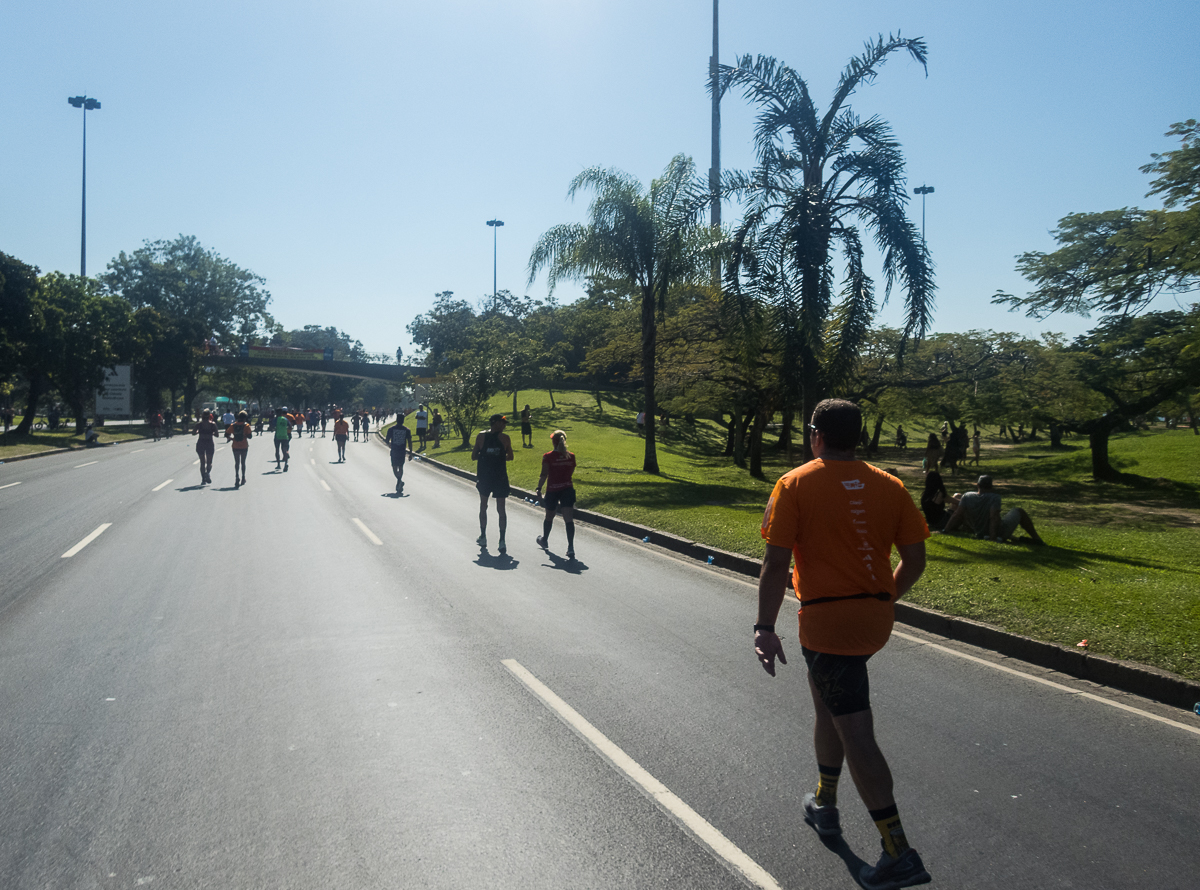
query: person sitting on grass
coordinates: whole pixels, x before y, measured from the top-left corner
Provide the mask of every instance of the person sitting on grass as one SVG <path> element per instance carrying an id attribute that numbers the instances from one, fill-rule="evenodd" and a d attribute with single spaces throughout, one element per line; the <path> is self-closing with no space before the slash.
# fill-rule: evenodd
<path id="1" fill-rule="evenodd" d="M 961 495 L 958 505 L 947 521 L 944 530 L 949 534 L 964 524 L 978 537 L 996 541 L 1007 541 L 1019 525 L 1029 536 L 1033 544 L 1041 545 L 1045 543 L 1035 529 L 1033 522 L 1024 509 L 1016 506 L 1001 516 L 1001 496 L 993 490 L 992 476 L 984 474 L 978 478 L 976 492 L 968 492 Z"/>

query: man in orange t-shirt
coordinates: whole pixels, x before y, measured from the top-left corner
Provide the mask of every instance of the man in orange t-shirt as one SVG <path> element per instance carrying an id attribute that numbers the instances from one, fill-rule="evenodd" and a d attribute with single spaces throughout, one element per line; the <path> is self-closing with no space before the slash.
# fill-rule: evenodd
<path id="1" fill-rule="evenodd" d="M 894 618 L 894 602 L 907 593 L 923 572 L 928 528 L 902 481 L 854 457 L 863 422 L 858 405 L 834 398 L 817 404 L 810 427 L 815 459 L 784 475 L 776 484 L 761 524 L 767 550 L 760 575 L 758 621 L 755 625 L 755 652 L 767 673 L 775 676 L 775 658 L 787 664 L 774 624 L 782 605 L 790 564 L 794 556 L 793 586 L 800 603 L 799 634 L 816 714 L 814 738 L 819 775 L 817 791 L 804 797 L 804 819 L 824 836 L 841 834 L 836 790 L 843 762 L 847 762 L 857 788 L 881 834 L 883 853 L 876 867 L 864 866 L 859 875 L 863 888 L 906 887 L 931 880 L 917 852 L 909 846 L 898 815 L 890 769 L 875 740 L 866 661 L 888 642 Z M 901 557 L 894 571 L 890 563 L 893 545 Z"/>

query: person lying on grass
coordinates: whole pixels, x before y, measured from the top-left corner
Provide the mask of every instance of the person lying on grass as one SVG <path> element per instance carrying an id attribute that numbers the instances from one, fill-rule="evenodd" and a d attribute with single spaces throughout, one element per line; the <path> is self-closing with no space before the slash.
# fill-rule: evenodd
<path id="1" fill-rule="evenodd" d="M 992 476 L 984 474 L 978 478 L 976 491 L 964 493 L 959 499 L 957 506 L 946 523 L 944 531 L 949 534 L 964 525 L 978 537 L 996 541 L 1008 541 L 1019 525 L 1028 535 L 1033 544 L 1044 544 L 1026 511 L 1016 506 L 1001 516 L 1001 496 L 993 490 Z"/>

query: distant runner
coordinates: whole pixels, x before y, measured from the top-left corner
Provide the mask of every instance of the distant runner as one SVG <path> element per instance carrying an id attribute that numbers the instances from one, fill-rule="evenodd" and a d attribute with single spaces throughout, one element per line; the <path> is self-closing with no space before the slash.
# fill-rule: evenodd
<path id="1" fill-rule="evenodd" d="M 576 465 L 575 455 L 567 450 L 564 430 L 555 430 L 551 437 L 553 449 L 543 455 L 541 475 L 537 485 L 537 495 L 541 496 L 543 484 L 546 484 L 545 515 L 542 534 L 535 542 L 544 549 L 548 548 L 548 542 L 556 511 L 562 509 L 567 539 L 567 559 L 574 559 L 575 553 L 573 546 L 574 535 L 573 508 L 576 498 L 572 478 Z"/>
<path id="2" fill-rule="evenodd" d="M 334 431 L 334 436 L 337 448 L 338 456 L 338 462 L 345 462 L 345 450 L 350 428 L 348 423 L 340 413 L 335 416 Z"/>
<path id="3" fill-rule="evenodd" d="M 486 550 L 487 509 L 489 496 L 495 496 L 498 518 L 499 538 L 498 549 L 501 554 L 506 554 L 505 534 L 506 530 L 506 499 L 510 492 L 506 463 L 514 459 L 510 438 L 503 432 L 508 419 L 502 414 L 493 414 L 490 419 L 490 430 L 478 433 L 471 458 L 477 461 L 477 480 L 476 487 L 480 495 L 479 521 L 481 533 L 476 543 Z"/>
<path id="4" fill-rule="evenodd" d="M 420 443 L 419 451 L 425 451 L 427 443 L 429 416 L 425 404 L 419 404 L 415 415 L 416 433 Z"/>
<path id="5" fill-rule="evenodd" d="M 363 412 L 361 423 L 364 443 L 369 441 L 369 432 L 371 421 L 369 412 Z"/>
<path id="6" fill-rule="evenodd" d="M 527 403 L 521 413 L 521 422 L 522 446 L 532 448 L 534 445 L 532 435 L 531 410 L 530 405 Z M 528 438 L 528 444 L 525 443 Z"/>
<path id="7" fill-rule="evenodd" d="M 252 436 L 251 426 L 248 421 L 248 413 L 243 410 L 238 413 L 236 421 L 225 430 L 225 440 L 231 442 L 231 448 L 235 463 L 235 488 L 246 483 L 246 464 L 248 452 L 248 441 Z"/>
<path id="8" fill-rule="evenodd" d="M 280 467 L 281 453 L 284 473 L 288 467 L 289 453 L 292 423 L 291 419 L 287 412 L 286 406 L 277 410 L 274 425 L 274 440 L 277 471 Z"/>
<path id="9" fill-rule="evenodd" d="M 212 481 L 210 475 L 215 447 L 214 436 L 218 429 L 217 425 L 212 419 L 212 414 L 207 410 L 203 412 L 202 418 L 192 430 L 192 434 L 198 436 L 196 450 L 200 460 L 200 468 L 202 479 L 202 485 Z"/>
<path id="10" fill-rule="evenodd" d="M 404 485 L 403 480 L 403 474 L 406 459 L 411 461 L 413 454 L 413 445 L 411 433 L 403 422 L 402 415 L 386 434 L 386 440 L 390 447 L 390 453 L 393 472 L 396 478 L 396 494 L 402 494 Z M 407 448 L 407 458 L 405 453 Z"/>

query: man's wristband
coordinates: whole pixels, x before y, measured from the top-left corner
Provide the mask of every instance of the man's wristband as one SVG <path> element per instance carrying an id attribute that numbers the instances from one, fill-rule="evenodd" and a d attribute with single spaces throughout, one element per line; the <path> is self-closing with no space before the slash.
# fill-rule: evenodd
<path id="1" fill-rule="evenodd" d="M 775 624 L 754 624 L 754 630 L 756 633 L 760 631 L 771 633 L 775 632 Z"/>

